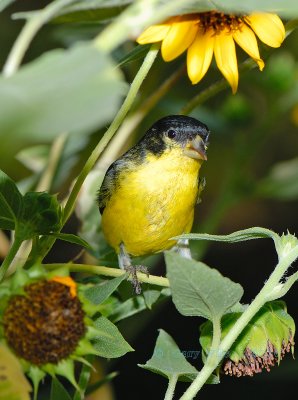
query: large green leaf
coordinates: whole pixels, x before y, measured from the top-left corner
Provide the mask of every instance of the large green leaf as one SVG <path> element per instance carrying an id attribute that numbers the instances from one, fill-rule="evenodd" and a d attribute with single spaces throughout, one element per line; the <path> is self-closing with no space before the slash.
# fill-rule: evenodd
<path id="1" fill-rule="evenodd" d="M 3 229 L 13 230 L 20 215 L 22 209 L 23 203 L 22 196 L 18 189 L 16 185 L 4 172 L 0 170 L 0 228 Z"/>
<path id="2" fill-rule="evenodd" d="M 0 400 L 30 400 L 31 387 L 24 375 L 22 370 L 21 365 L 15 355 L 2 343 L 0 345 L 0 369 L 1 373 L 0 384 Z"/>
<path id="3" fill-rule="evenodd" d="M 68 50 L 55 50 L 47 53 L 33 62 L 24 66 L 15 74 L 8 78 L 0 78 L 0 89 L 1 95 L 0 102 L 1 136 L 5 137 L 6 142 L 13 141 L 15 144 L 18 137 L 27 137 L 31 140 L 50 140 L 62 132 L 88 132 L 104 125 L 111 120 L 118 108 L 120 98 L 125 93 L 126 87 L 121 78 L 121 74 L 107 55 L 100 52 L 89 44 L 79 44 Z"/>
<path id="4" fill-rule="evenodd" d="M 100 356 L 107 358 L 116 358 L 122 356 L 128 352 L 133 351 L 133 349 L 123 337 L 116 326 L 109 320 L 101 315 L 94 323 L 95 327 L 99 332 L 102 331 L 102 335 L 99 334 L 96 338 L 92 339 L 93 346 L 96 350 Z"/>
<path id="5" fill-rule="evenodd" d="M 219 319 L 223 315 L 235 304 L 239 301 L 243 294 L 243 289 L 240 284 L 235 283 L 228 278 L 222 276 L 220 272 L 207 266 L 206 264 L 192 260 L 187 259 L 180 256 L 173 252 L 167 252 L 165 256 L 167 267 L 167 275 L 169 279 L 174 304 L 180 313 L 187 316 L 201 316 L 211 320 L 215 318 Z"/>
<path id="6" fill-rule="evenodd" d="M 191 381 L 197 376 L 198 372 L 186 359 L 170 335 L 168 335 L 164 330 L 160 330 L 156 343 L 153 354 L 150 360 L 147 361 L 145 365 L 138 365 L 141 367 L 155 373 L 159 374 L 168 378 L 169 380 L 174 377 L 178 377 L 182 381 Z M 199 353 L 199 350 L 196 352 Z"/>

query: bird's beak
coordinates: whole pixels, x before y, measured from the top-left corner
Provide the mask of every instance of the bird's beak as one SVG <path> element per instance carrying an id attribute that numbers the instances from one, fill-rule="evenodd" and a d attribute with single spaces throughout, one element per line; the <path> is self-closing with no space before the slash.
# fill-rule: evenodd
<path id="1" fill-rule="evenodd" d="M 206 162 L 207 158 L 206 152 L 207 148 L 202 138 L 200 136 L 196 136 L 195 138 L 189 141 L 186 145 L 184 149 L 184 153 L 188 156 L 194 159 L 205 160 Z"/>

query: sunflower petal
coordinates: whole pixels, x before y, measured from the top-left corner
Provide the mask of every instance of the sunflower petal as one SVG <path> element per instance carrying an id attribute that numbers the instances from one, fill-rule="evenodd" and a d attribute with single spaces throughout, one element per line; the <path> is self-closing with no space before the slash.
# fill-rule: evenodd
<path id="1" fill-rule="evenodd" d="M 236 93 L 238 85 L 238 68 L 236 54 L 235 45 L 233 37 L 229 31 L 225 30 L 215 36 L 214 49 L 214 53 L 216 62 L 219 69 L 230 85 L 233 93 Z"/>
<path id="2" fill-rule="evenodd" d="M 260 70 L 262 71 L 264 67 L 264 62 L 260 57 L 257 41 L 254 33 L 247 25 L 243 24 L 239 30 L 235 30 L 233 33 L 233 37 L 234 39 L 238 44 L 258 65 Z"/>
<path id="3" fill-rule="evenodd" d="M 210 65 L 212 59 L 214 46 L 214 35 L 212 30 L 205 32 L 203 30 L 199 30 L 194 41 L 188 49 L 187 56 L 187 70 L 189 78 L 193 84 L 198 83 L 203 77 L 206 73 Z"/>
<path id="4" fill-rule="evenodd" d="M 196 21 L 181 21 L 172 24 L 170 29 L 162 43 L 161 50 L 162 57 L 166 61 L 170 61 L 176 58 L 186 50 L 190 46 L 194 39 L 198 30 L 198 26 Z"/>
<path id="5" fill-rule="evenodd" d="M 246 19 L 261 41 L 269 46 L 274 47 L 279 47 L 285 38 L 285 29 L 283 24 L 280 18 L 276 14 L 264 13 L 255 13 L 248 16 Z"/>
<path id="6" fill-rule="evenodd" d="M 149 43 L 155 43 L 163 40 L 166 36 L 170 29 L 171 25 L 169 24 L 159 24 L 157 25 L 153 25 L 147 28 L 137 39 L 137 43 L 141 44 L 141 45 Z"/>

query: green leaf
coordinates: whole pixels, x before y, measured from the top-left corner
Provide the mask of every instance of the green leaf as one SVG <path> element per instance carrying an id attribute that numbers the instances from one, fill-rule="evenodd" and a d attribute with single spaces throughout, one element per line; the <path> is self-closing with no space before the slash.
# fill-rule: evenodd
<path id="1" fill-rule="evenodd" d="M 164 330 L 160 330 L 156 343 L 153 354 L 150 360 L 147 361 L 145 365 L 139 365 L 140 367 L 161 375 L 169 379 L 169 380 L 173 377 L 178 376 L 180 381 L 191 381 L 197 376 L 198 372 L 185 358 L 175 342 L 170 335 L 168 335 Z"/>
<path id="2" fill-rule="evenodd" d="M 209 267 L 203 263 L 187 259 L 180 256 L 173 252 L 166 252 L 165 256 L 167 268 L 167 276 L 170 282 L 170 286 L 174 303 L 179 312 L 183 315 L 190 316 L 200 316 L 212 320 L 215 318 L 219 318 L 231 309 L 231 307 L 239 301 L 243 294 L 243 289 L 240 284 L 235 283 L 228 278 L 224 277 L 215 269 Z"/>
<path id="3" fill-rule="evenodd" d="M 61 209 L 58 201 L 56 197 L 45 192 L 27 192 L 23 198 L 23 207 L 19 225 L 20 229 L 19 235 L 24 239 L 28 239 L 38 235 L 46 235 L 58 231 L 61 227 Z"/>
<path id="4" fill-rule="evenodd" d="M 120 276 L 100 284 L 95 285 L 84 290 L 84 296 L 91 302 L 96 305 L 98 305 L 104 302 L 118 287 L 123 280 L 127 278 L 127 274 L 124 274 Z"/>
<path id="5" fill-rule="evenodd" d="M 148 290 L 144 290 L 143 293 L 144 298 L 147 308 L 152 309 L 153 304 L 156 303 L 156 302 L 159 298 L 163 289 L 162 290 L 158 290 L 150 289 Z"/>
<path id="6" fill-rule="evenodd" d="M 58 379 L 54 378 L 53 377 L 52 382 L 50 400 L 58 400 L 56 399 L 63 400 L 71 400 L 71 398 L 70 396 L 64 387 L 59 381 Z"/>
<path id="7" fill-rule="evenodd" d="M 175 239 L 203 240 L 207 240 L 214 241 L 234 243 L 239 242 L 255 239 L 266 238 L 270 238 L 275 241 L 279 236 L 274 232 L 268 229 L 260 227 L 254 227 L 246 229 L 237 231 L 227 235 L 214 235 L 202 233 L 196 233 L 186 234 L 176 237 Z"/>
<path id="8" fill-rule="evenodd" d="M 289 201 L 298 199 L 298 157 L 293 159 L 275 164 L 267 176 L 258 183 L 256 194 L 262 197 L 269 198 L 278 200 Z"/>
<path id="9" fill-rule="evenodd" d="M 0 369 L 1 373 L 0 384 L 0 400 L 30 400 L 30 394 L 29 394 L 32 390 L 30 385 L 23 373 L 21 365 L 19 361 L 15 355 L 2 343 L 0 345 Z"/>
<path id="10" fill-rule="evenodd" d="M 16 225 L 17 220 L 19 217 L 22 209 L 22 205 L 23 201 L 22 196 L 18 189 L 16 185 L 4 172 L 0 170 L 0 228 L 3 229 L 14 230 Z"/>
<path id="11" fill-rule="evenodd" d="M 93 357 L 89 355 L 88 364 L 89 364 L 90 361 L 90 365 L 85 364 L 83 364 L 80 373 L 80 375 L 78 383 L 80 390 L 76 390 L 76 391 L 73 397 L 73 400 L 82 400 L 83 396 L 86 392 L 87 386 L 90 379 L 92 366 L 91 361 L 92 363 Z"/>
<path id="12" fill-rule="evenodd" d="M 150 45 L 139 45 L 135 47 L 134 48 L 134 49 L 124 56 L 119 62 L 118 66 L 122 66 L 139 59 L 143 59 L 148 52 Z"/>
<path id="13" fill-rule="evenodd" d="M 1 132 L 0 137 L 4 137 L 6 142 L 17 144 L 18 138 L 23 137 L 27 139 L 49 141 L 62 132 L 78 133 L 89 132 L 105 125 L 110 121 L 117 111 L 120 99 L 127 89 L 122 80 L 122 76 L 109 57 L 89 44 L 79 44 L 68 50 L 57 50 L 51 51 L 23 67 L 10 78 L 0 78 L 0 90 L 1 94 L 0 105 Z"/>
<path id="14" fill-rule="evenodd" d="M 99 355 L 105 358 L 116 358 L 122 356 L 128 352 L 133 351 L 133 348 L 125 340 L 121 334 L 116 326 L 109 320 L 102 316 L 94 321 L 95 328 L 99 331 L 99 335 L 92 340 L 93 347 L 95 348 Z M 101 331 L 104 335 L 100 335 Z"/>
<path id="15" fill-rule="evenodd" d="M 71 243 L 76 244 L 80 246 L 84 247 L 87 249 L 91 249 L 91 247 L 88 242 L 85 241 L 85 240 L 78 236 L 74 234 L 62 233 L 51 233 L 50 235 L 60 240 Z"/>

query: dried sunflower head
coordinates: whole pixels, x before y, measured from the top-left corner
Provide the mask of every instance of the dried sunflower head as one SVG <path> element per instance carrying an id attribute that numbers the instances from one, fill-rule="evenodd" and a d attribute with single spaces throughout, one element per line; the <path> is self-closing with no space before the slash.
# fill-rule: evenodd
<path id="1" fill-rule="evenodd" d="M 1 301 L 0 306 L 0 338 L 6 345 L 20 360 L 24 370 L 32 379 L 36 392 L 40 381 L 47 373 L 52 376 L 61 375 L 67 378 L 73 385 L 78 387 L 74 376 L 74 361 L 88 362 L 83 357 L 92 354 L 98 354 L 97 350 L 92 346 L 92 339 L 101 335 L 101 331 L 97 329 L 92 320 L 87 316 L 88 304 L 87 300 L 81 296 L 75 281 L 68 276 L 62 275 L 60 271 L 47 274 L 39 267 L 26 271 L 19 271 L 1 287 L 0 292 Z"/>

